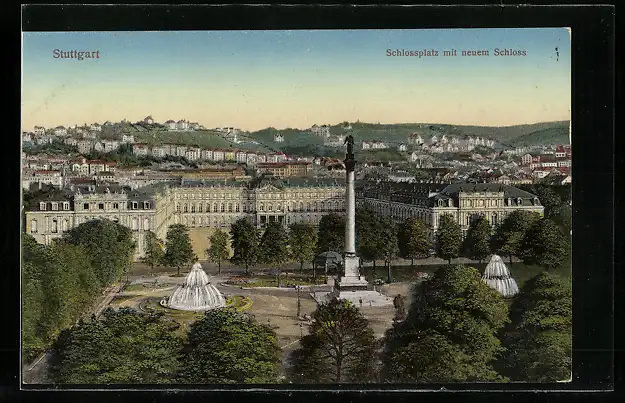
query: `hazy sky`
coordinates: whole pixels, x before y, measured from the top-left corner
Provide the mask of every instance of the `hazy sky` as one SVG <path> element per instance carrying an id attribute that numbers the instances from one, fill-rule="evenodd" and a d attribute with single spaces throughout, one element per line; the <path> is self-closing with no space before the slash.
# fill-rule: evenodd
<path id="1" fill-rule="evenodd" d="M 333 124 L 343 121 L 354 121 L 390 123 L 418 122 L 497 126 L 570 119 L 571 98 L 570 75 L 570 37 L 566 28 L 532 29 L 253 31 L 103 32 L 23 33 L 22 121 L 24 130 L 30 130 L 34 125 L 53 126 L 122 120 L 138 121 L 150 114 L 158 121 L 186 119 L 211 127 L 231 126 L 252 130 L 273 126 L 305 128 L 315 124 Z M 99 51 L 100 59 L 54 59 L 55 50 Z M 439 50 L 439 57 L 388 57 L 387 50 Z M 490 50 L 490 57 L 461 57 L 463 49 Z M 493 56 L 496 49 L 526 50 L 526 56 Z M 457 48 L 458 57 L 443 57 L 443 50 Z"/>

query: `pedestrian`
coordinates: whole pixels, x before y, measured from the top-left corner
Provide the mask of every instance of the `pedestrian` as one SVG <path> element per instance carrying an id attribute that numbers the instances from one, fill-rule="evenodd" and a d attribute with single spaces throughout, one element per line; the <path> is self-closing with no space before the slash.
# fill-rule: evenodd
<path id="1" fill-rule="evenodd" d="M 360 306 L 361 308 L 363 303 L 362 298 L 359 299 Z"/>

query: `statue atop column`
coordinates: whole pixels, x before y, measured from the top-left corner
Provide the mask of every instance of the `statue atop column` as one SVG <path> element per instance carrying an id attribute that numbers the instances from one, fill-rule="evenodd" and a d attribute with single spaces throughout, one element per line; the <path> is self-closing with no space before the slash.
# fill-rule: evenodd
<path id="1" fill-rule="evenodd" d="M 344 145 L 347 144 L 347 149 L 345 162 L 346 170 L 349 172 L 353 172 L 355 167 L 355 163 L 356 163 L 353 150 L 354 144 L 354 139 L 352 135 L 350 134 L 345 138 Z"/>

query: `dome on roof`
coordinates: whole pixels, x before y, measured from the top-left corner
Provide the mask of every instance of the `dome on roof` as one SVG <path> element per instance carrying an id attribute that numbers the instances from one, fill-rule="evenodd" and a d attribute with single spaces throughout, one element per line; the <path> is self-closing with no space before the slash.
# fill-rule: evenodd
<path id="1" fill-rule="evenodd" d="M 210 284 L 209 279 L 199 262 L 196 262 L 182 285 L 175 290 L 167 302 L 167 306 L 173 309 L 196 311 L 201 311 L 219 308 L 225 306 L 225 300 L 222 294 L 214 285 Z"/>
<path id="2" fill-rule="evenodd" d="M 509 271 L 505 264 L 499 255 L 492 255 L 491 259 L 487 265 L 482 279 L 488 286 L 496 290 L 504 297 L 511 297 L 518 294 L 519 290 L 515 280 L 511 276 Z"/>

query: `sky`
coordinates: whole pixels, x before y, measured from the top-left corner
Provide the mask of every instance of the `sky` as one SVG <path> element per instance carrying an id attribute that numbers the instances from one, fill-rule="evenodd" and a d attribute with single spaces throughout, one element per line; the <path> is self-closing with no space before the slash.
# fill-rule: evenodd
<path id="1" fill-rule="evenodd" d="M 211 128 L 230 126 L 252 131 L 267 128 L 307 128 L 315 124 L 334 124 L 345 121 L 392 123 L 443 123 L 461 125 L 503 126 L 570 119 L 571 87 L 570 34 L 566 28 L 514 29 L 260 31 L 85 32 L 23 33 L 22 104 L 22 130 L 31 130 L 36 125 L 47 127 L 121 120 L 138 121 L 151 114 L 157 122 L 185 119 Z M 99 59 L 54 59 L 54 50 L 99 51 Z M 418 51 L 437 50 L 439 56 L 386 56 L 394 50 Z M 494 56 L 495 49 L 525 50 L 526 56 Z M 461 50 L 489 50 L 489 56 L 461 56 Z M 443 50 L 457 49 L 457 56 L 443 56 Z"/>

